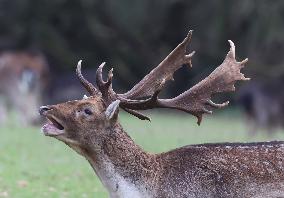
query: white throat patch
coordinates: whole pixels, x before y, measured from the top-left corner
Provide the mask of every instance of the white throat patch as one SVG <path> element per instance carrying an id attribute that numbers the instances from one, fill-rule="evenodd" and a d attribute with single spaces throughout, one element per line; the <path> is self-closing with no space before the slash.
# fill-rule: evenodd
<path id="1" fill-rule="evenodd" d="M 136 185 L 128 181 L 119 174 L 115 169 L 113 165 L 110 161 L 109 159 L 105 159 L 101 167 L 103 167 L 102 169 L 98 169 L 93 163 L 92 165 L 101 181 L 107 189 L 111 198 L 140 198 L 151 197 L 146 191 L 146 190 L 141 182 L 141 185 Z"/>

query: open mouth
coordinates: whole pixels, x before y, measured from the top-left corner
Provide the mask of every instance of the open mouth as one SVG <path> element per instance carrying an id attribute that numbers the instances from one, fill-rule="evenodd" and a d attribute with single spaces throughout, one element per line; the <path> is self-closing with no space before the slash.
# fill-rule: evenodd
<path id="1" fill-rule="evenodd" d="M 60 130 L 64 130 L 64 128 L 57 120 L 52 117 L 48 117 L 47 119 L 58 129 Z"/>
<path id="2" fill-rule="evenodd" d="M 42 128 L 42 131 L 45 135 L 50 136 L 56 136 L 60 135 L 64 133 L 64 127 L 55 117 L 51 116 L 46 116 L 46 117 L 48 121 Z"/>

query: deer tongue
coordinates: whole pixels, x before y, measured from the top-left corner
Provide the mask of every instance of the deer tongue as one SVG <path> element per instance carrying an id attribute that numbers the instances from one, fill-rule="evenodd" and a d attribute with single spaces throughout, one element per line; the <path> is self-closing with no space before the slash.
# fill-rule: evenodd
<path id="1" fill-rule="evenodd" d="M 50 121 L 42 127 L 42 131 L 45 135 L 50 136 L 55 136 L 60 135 L 64 133 L 64 127 L 59 123 L 55 120 L 53 119 L 47 119 Z"/>

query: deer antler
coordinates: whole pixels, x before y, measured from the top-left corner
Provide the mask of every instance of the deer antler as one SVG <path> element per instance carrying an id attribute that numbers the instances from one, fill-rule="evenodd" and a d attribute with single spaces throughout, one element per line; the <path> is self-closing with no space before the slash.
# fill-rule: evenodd
<path id="1" fill-rule="evenodd" d="M 151 119 L 137 111 L 156 108 L 166 108 L 177 109 L 192 114 L 198 118 L 198 124 L 201 124 L 203 113 L 211 114 L 214 107 L 215 108 L 221 108 L 227 106 L 229 102 L 227 102 L 220 104 L 216 104 L 211 100 L 211 96 L 216 93 L 231 91 L 235 90 L 234 83 L 239 80 L 249 80 L 249 78 L 245 78 L 243 74 L 240 71 L 248 60 L 248 58 L 238 63 L 235 58 L 235 47 L 233 42 L 229 40 L 231 48 L 222 64 L 213 71 L 210 75 L 187 91 L 171 99 L 158 99 L 158 95 L 168 80 L 173 79 L 174 72 L 180 68 L 184 64 L 191 66 L 191 59 L 195 52 L 186 55 L 186 48 L 191 39 L 192 31 L 189 31 L 187 36 L 162 62 L 147 75 L 129 91 L 123 94 L 116 94 L 112 89 L 112 70 L 110 70 L 107 82 L 104 81 L 102 75 L 102 70 L 105 64 L 106 63 L 101 64 L 97 71 L 96 77 L 96 81 L 105 103 L 109 104 L 113 101 L 120 100 L 120 107 L 129 113 L 143 120 L 149 120 Z M 88 91 L 95 92 L 89 84 L 81 75 L 80 68 L 81 64 L 78 64 L 77 73 L 82 84 L 86 87 Z M 149 97 L 146 99 L 141 99 L 141 98 Z"/>
<path id="2" fill-rule="evenodd" d="M 155 92 L 169 80 L 174 80 L 173 75 L 175 71 L 182 67 L 183 64 L 188 64 L 191 68 L 191 59 L 195 52 L 189 54 L 185 54 L 187 46 L 191 39 L 193 30 L 190 30 L 187 36 L 169 55 L 155 68 L 138 83 L 128 92 L 123 94 L 119 94 L 120 97 L 125 98 L 131 99 L 135 99 L 152 96 Z"/>
<path id="3" fill-rule="evenodd" d="M 241 80 L 249 80 L 249 78 L 245 78 L 243 74 L 240 71 L 240 70 L 248 60 L 248 58 L 238 63 L 235 59 L 235 47 L 233 42 L 229 40 L 231 48 L 225 59 L 223 63 L 213 71 L 210 75 L 200 82 L 188 90 L 176 97 L 171 99 L 158 99 L 158 95 L 161 90 L 162 85 L 152 96 L 152 97 L 146 100 L 126 101 L 121 101 L 121 107 L 138 110 L 143 110 L 155 108 L 169 108 L 181 110 L 190 113 L 198 118 L 198 124 L 200 124 L 202 120 L 202 116 L 204 113 L 211 114 L 213 108 L 221 108 L 227 106 L 229 102 L 228 101 L 224 103 L 220 104 L 216 104 L 211 101 L 211 96 L 215 93 L 225 92 L 230 91 L 234 91 L 235 89 L 234 85 L 236 81 Z"/>
<path id="4" fill-rule="evenodd" d="M 112 89 L 111 81 L 112 79 L 112 70 L 110 71 L 107 83 L 104 81 L 102 75 L 102 70 L 105 64 L 106 63 L 102 63 L 97 70 L 96 77 L 96 81 L 99 88 L 104 98 L 104 101 L 109 104 L 116 99 L 122 100 L 123 104 L 137 101 L 131 99 L 135 99 L 152 96 L 158 89 L 161 89 L 168 80 L 173 80 L 173 76 L 174 72 L 180 68 L 184 64 L 188 64 L 191 68 L 191 59 L 195 52 L 189 54 L 185 54 L 186 52 L 186 48 L 190 41 L 192 36 L 192 29 L 188 34 L 186 38 L 154 69 L 147 75 L 129 91 L 123 94 L 116 94 Z M 121 107 L 127 112 L 143 120 L 150 120 L 150 118 L 137 111 L 122 106 Z"/>
<path id="5" fill-rule="evenodd" d="M 246 59 L 238 63 L 235 58 L 235 47 L 233 42 L 229 40 L 231 48 L 225 59 L 223 63 L 213 71 L 210 75 L 187 91 L 172 99 L 159 101 L 163 107 L 178 109 L 183 111 L 188 112 L 194 115 L 198 118 L 198 124 L 200 124 L 202 120 L 202 114 L 207 113 L 212 114 L 212 108 L 221 108 L 227 106 L 229 103 L 229 101 L 221 104 L 216 104 L 211 101 L 211 96 L 216 93 L 234 91 L 235 87 L 234 85 L 236 81 L 241 80 L 249 80 L 249 78 L 245 78 L 243 74 L 239 70 L 243 68 L 248 59 Z"/>
<path id="6" fill-rule="evenodd" d="M 91 95 L 96 95 L 100 94 L 100 93 L 93 84 L 92 84 L 86 80 L 83 76 L 81 72 L 81 66 L 82 60 L 80 60 L 77 65 L 76 72 L 76 74 L 81 83 L 86 89 L 89 93 Z"/>
<path id="7" fill-rule="evenodd" d="M 96 81 L 97 85 L 102 93 L 103 95 L 107 95 L 110 89 L 112 89 L 112 85 L 113 69 L 110 70 L 108 76 L 108 78 L 106 82 L 103 79 L 102 72 L 104 65 L 105 67 L 105 62 L 103 62 L 98 68 L 96 72 Z"/>

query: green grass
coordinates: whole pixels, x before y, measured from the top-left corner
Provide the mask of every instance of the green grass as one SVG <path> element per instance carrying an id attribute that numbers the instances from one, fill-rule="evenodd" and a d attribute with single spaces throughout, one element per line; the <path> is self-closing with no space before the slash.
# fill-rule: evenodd
<path id="1" fill-rule="evenodd" d="M 22 128 L 18 126 L 14 126 L 10 124 L 10 126 L 0 128 L 0 197 L 24 198 L 28 197 L 101 197 L 107 197 L 106 191 L 86 161 L 64 144 L 54 139 L 46 137 L 42 135 L 39 128 Z M 197 126 L 195 118 L 182 114 L 173 114 L 168 112 L 167 114 L 152 113 L 152 122 L 141 121 L 135 118 L 122 114 L 120 119 L 125 128 L 137 143 L 141 145 L 145 150 L 152 152 L 163 152 L 181 146 L 209 142 L 235 142 L 260 141 L 276 139 L 284 139 L 284 133 L 278 132 L 272 138 L 264 134 L 259 134 L 255 137 L 249 137 L 246 132 L 246 128 L 237 114 L 228 112 L 221 115 L 209 116 L 205 117 L 201 126 Z"/>

